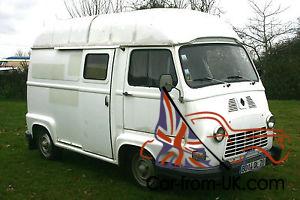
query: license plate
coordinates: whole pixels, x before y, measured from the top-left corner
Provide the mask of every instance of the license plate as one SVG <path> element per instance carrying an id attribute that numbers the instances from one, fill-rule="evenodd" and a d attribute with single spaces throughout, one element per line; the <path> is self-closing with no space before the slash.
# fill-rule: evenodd
<path id="1" fill-rule="evenodd" d="M 265 166 L 266 162 L 266 158 L 262 158 L 248 163 L 246 164 L 241 165 L 240 172 L 241 174 L 256 170 L 257 170 Z"/>

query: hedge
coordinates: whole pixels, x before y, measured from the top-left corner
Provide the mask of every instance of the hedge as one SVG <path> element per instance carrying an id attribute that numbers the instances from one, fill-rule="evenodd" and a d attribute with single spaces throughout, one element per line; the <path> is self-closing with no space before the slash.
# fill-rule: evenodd
<path id="1" fill-rule="evenodd" d="M 272 54 L 264 58 L 264 67 L 263 82 L 266 89 L 266 94 L 269 99 L 295 99 L 300 100 L 300 38 L 294 38 L 294 39 L 283 44 L 277 46 L 272 50 Z"/>
<path id="2" fill-rule="evenodd" d="M 0 98 L 11 99 L 26 99 L 26 85 L 27 75 L 27 71 L 11 70 L 13 71 L 10 71 L 0 72 Z"/>

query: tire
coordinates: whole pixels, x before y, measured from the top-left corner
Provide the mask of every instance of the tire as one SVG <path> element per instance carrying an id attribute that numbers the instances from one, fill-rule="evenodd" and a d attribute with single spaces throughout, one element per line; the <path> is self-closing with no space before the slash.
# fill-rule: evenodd
<path id="1" fill-rule="evenodd" d="M 155 186 L 158 182 L 155 164 L 153 158 L 151 159 L 147 159 L 143 158 L 139 155 L 139 151 L 133 153 L 130 161 L 130 165 L 129 169 L 131 173 L 132 177 L 139 186 L 146 187 L 151 187 Z M 146 155 L 152 157 L 149 153 L 146 153 Z M 152 177 L 157 177 L 154 179 L 150 178 Z"/>
<path id="2" fill-rule="evenodd" d="M 40 153 L 42 157 L 43 158 L 47 160 L 54 160 L 60 157 L 61 153 L 60 149 L 59 149 L 54 145 L 50 136 L 49 133 L 43 130 L 43 131 L 40 132 L 37 139 L 37 145 Z"/>

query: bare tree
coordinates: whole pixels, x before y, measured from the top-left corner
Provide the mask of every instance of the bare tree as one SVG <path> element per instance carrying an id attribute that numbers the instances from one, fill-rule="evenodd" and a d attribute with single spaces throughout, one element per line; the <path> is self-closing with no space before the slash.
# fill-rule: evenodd
<path id="1" fill-rule="evenodd" d="M 15 54 L 15 56 L 20 57 L 26 56 L 25 52 L 20 49 L 18 49 Z"/>
<path id="2" fill-rule="evenodd" d="M 141 1 L 137 0 L 131 4 L 131 8 L 135 10 L 145 9 L 156 8 L 181 8 L 183 9 L 188 8 L 190 9 L 208 13 L 216 15 L 220 15 L 224 12 L 217 6 L 217 0 L 149 0 Z"/>
<path id="3" fill-rule="evenodd" d="M 188 8 L 188 1 L 186 0 L 145 0 L 143 1 L 137 0 L 130 3 L 130 8 L 134 10 L 148 9 L 155 8 L 178 8 L 183 9 Z"/>
<path id="4" fill-rule="evenodd" d="M 188 7 L 188 3 L 187 5 L 186 0 L 174 0 L 172 1 L 171 2 L 171 6 L 170 7 L 176 8 L 180 8 L 184 9 Z"/>
<path id="5" fill-rule="evenodd" d="M 240 29 L 235 27 L 235 29 L 239 36 L 243 39 L 244 43 L 250 50 L 258 60 L 261 65 L 261 55 L 265 54 L 266 55 L 270 54 L 273 46 L 279 39 L 283 39 L 286 35 L 293 32 L 292 22 L 284 23 L 279 19 L 279 15 L 287 10 L 287 8 L 283 8 L 279 5 L 274 7 L 272 0 L 264 1 L 264 5 L 259 5 L 255 0 L 249 0 L 250 5 L 254 13 L 254 17 L 250 18 L 248 23 L 245 27 Z"/>
<path id="6" fill-rule="evenodd" d="M 145 0 L 143 1 L 137 0 L 135 1 L 130 3 L 130 8 L 134 10 L 150 9 L 153 8 L 165 8 L 176 7 L 173 5 L 171 5 L 171 2 L 167 0 Z"/>
<path id="7" fill-rule="evenodd" d="M 220 7 L 218 6 L 217 5 L 217 1 L 215 0 L 189 0 L 190 8 L 193 10 L 197 10 L 203 12 L 212 14 L 216 15 L 220 15 L 220 14 L 224 13 Z"/>
<path id="8" fill-rule="evenodd" d="M 124 4 L 124 0 L 64 0 L 65 7 L 69 14 L 72 18 L 79 17 L 89 16 L 103 14 L 111 13 L 115 13 L 124 11 L 125 8 Z"/>
<path id="9" fill-rule="evenodd" d="M 144 1 L 138 0 L 64 0 L 64 4 L 67 11 L 72 18 L 76 17 L 80 17 L 111 13 L 123 12 L 127 9 L 133 10 L 137 10 L 155 8 L 180 8 L 184 9 L 187 8 L 217 15 L 219 15 L 223 13 L 221 9 L 217 5 L 217 0 L 142 0 Z"/>
<path id="10" fill-rule="evenodd" d="M 20 49 L 18 49 L 15 54 L 15 56 L 20 57 L 30 57 L 31 53 L 31 51 L 25 52 Z M 27 70 L 29 65 L 29 62 L 25 60 L 21 60 L 19 66 L 17 67 L 18 69 L 24 71 L 22 70 Z"/>
<path id="11" fill-rule="evenodd" d="M 300 38 L 300 17 L 297 18 L 297 22 L 296 29 L 297 37 Z"/>

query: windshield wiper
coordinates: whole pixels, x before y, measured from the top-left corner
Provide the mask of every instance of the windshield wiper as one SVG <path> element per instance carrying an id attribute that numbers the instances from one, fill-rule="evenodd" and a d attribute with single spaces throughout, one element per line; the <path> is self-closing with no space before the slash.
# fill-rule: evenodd
<path id="1" fill-rule="evenodd" d="M 255 83 L 255 81 L 253 80 L 251 80 L 239 75 L 231 75 L 233 76 L 228 76 L 227 79 L 242 79 L 246 81 L 250 81 L 253 86 Z"/>
<path id="2" fill-rule="evenodd" d="M 210 77 L 204 77 L 202 78 L 192 80 L 195 81 L 214 81 L 225 84 L 228 88 L 230 85 L 231 84 L 224 81 L 220 80 Z"/>

